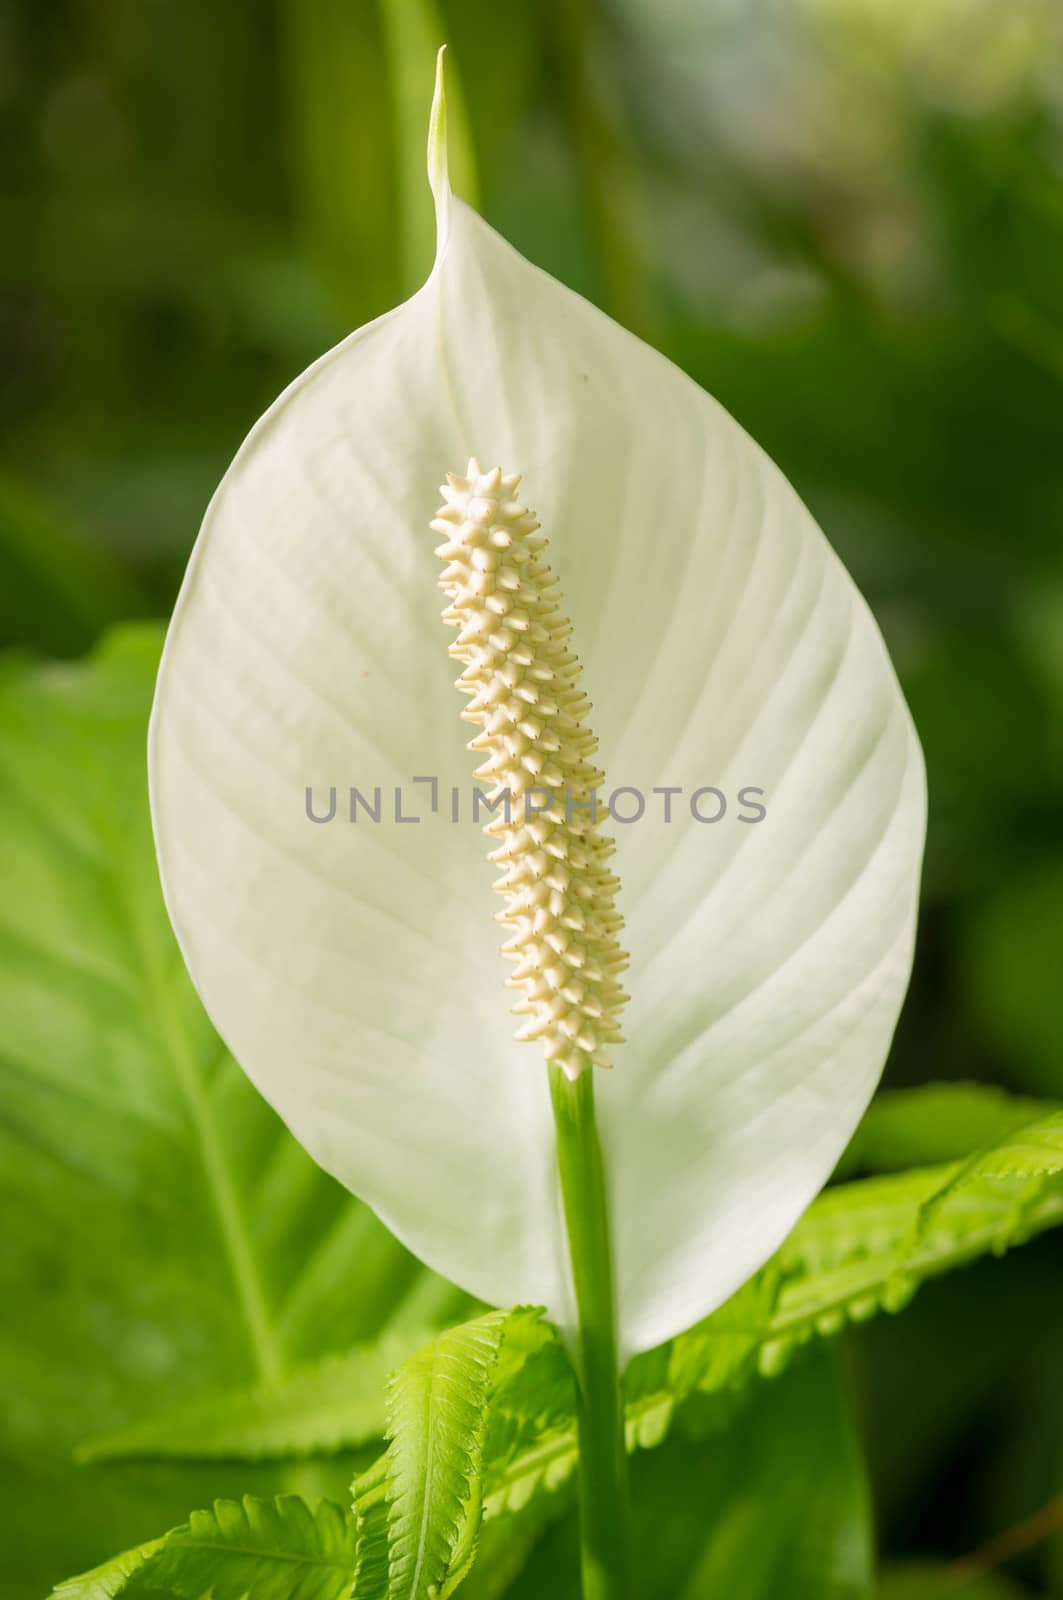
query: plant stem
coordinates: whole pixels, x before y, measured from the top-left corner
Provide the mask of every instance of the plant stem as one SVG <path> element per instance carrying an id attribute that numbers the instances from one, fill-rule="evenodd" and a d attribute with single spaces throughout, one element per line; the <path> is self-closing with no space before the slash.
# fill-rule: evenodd
<path id="1" fill-rule="evenodd" d="M 549 1068 L 563 1206 L 578 1315 L 577 1375 L 579 1386 L 578 1425 L 582 1583 L 584 1600 L 626 1600 L 628 1589 L 627 1534 L 628 1495 L 623 1403 L 618 1364 L 612 1254 L 604 1170 L 595 1117 L 593 1071 L 588 1069 L 572 1082 L 557 1065 Z"/>

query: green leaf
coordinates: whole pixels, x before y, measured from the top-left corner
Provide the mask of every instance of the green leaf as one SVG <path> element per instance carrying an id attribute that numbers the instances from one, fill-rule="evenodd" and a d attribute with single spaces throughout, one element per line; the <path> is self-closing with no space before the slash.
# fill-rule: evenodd
<path id="1" fill-rule="evenodd" d="M 881 1310 L 898 1310 L 923 1281 L 989 1252 L 998 1253 L 1063 1220 L 1063 1113 L 1055 1112 L 963 1161 L 841 1185 L 822 1194 L 783 1247 L 778 1258 L 782 1277 L 770 1329 L 772 1341 L 760 1354 L 760 1367 L 770 1370 L 790 1344 L 818 1333 L 834 1333 L 848 1320 L 861 1321 Z"/>
<path id="2" fill-rule="evenodd" d="M 770 1386 L 762 1386 L 722 1432 L 702 1444 L 677 1436 L 659 1451 L 632 1461 L 631 1593 L 642 1600 L 866 1600 L 871 1578 L 870 1506 L 864 1472 L 836 1364 L 825 1350 Z M 579 1600 L 576 1516 L 571 1514 L 549 1531 L 507 1596 L 507 1600 L 527 1600 L 548 1593 L 552 1600 Z"/>
<path id="3" fill-rule="evenodd" d="M 664 1348 L 638 1358 L 627 1374 L 630 1446 L 650 1448 L 666 1435 L 675 1406 L 695 1391 L 720 1398 L 784 1364 L 796 1344 L 904 1303 L 919 1281 L 1061 1220 L 1053 1178 L 1059 1163 L 1059 1114 L 1029 1122 L 1043 1104 L 972 1086 L 938 1086 L 887 1096 L 884 1113 L 866 1140 L 867 1161 L 891 1165 L 906 1150 L 942 1148 L 973 1150 L 969 1160 L 836 1187 L 818 1198 L 779 1255 L 711 1318 Z M 423 1340 L 417 1330 L 294 1369 L 285 1381 L 213 1397 L 86 1447 L 87 1458 L 146 1454 L 257 1457 L 329 1451 L 362 1443 L 383 1430 L 381 1378 Z M 487 1510 L 518 1509 L 535 1489 L 534 1464 L 540 1464 L 545 1486 L 560 1487 L 573 1467 L 574 1388 L 567 1357 L 546 1325 L 531 1319 L 510 1319 L 494 1384 L 485 1451 L 491 1474 Z M 923 1132 L 923 1118 L 954 1110 L 957 1129 Z M 990 1179 L 1015 1180 L 1019 1188 L 1000 1188 Z"/>
<path id="4" fill-rule="evenodd" d="M 404 1365 L 392 1379 L 388 1396 L 388 1449 L 384 1458 L 383 1483 L 387 1506 L 387 1590 L 371 1587 L 360 1568 L 359 1583 L 368 1600 L 379 1591 L 390 1600 L 421 1600 L 450 1593 L 465 1574 L 473 1557 L 481 1513 L 481 1463 L 491 1377 L 505 1333 L 508 1313 L 495 1312 L 444 1333 Z M 378 1525 L 373 1513 L 380 1501 L 365 1491 L 379 1488 L 379 1479 L 372 1474 L 369 1485 L 355 1483 L 356 1514 L 375 1542 Z M 374 1548 L 374 1572 L 379 1571 Z"/>
<path id="5" fill-rule="evenodd" d="M 1015 1096 L 993 1085 L 973 1083 L 941 1083 L 906 1090 L 886 1091 L 876 1096 L 837 1167 L 835 1177 L 848 1177 L 864 1171 L 882 1172 L 963 1159 L 979 1149 L 997 1143 L 1057 1107 L 1047 1102 Z"/>
<path id="6" fill-rule="evenodd" d="M 869 1495 L 835 1362 L 819 1359 L 762 1398 L 736 1422 L 724 1452 L 714 1440 L 716 1498 L 706 1494 L 706 1525 L 709 1531 L 699 1561 L 680 1593 L 680 1600 L 771 1600 L 784 1593 L 788 1600 L 864 1600 L 870 1591 L 872 1557 Z"/>
<path id="7" fill-rule="evenodd" d="M 60 1583 L 53 1591 L 51 1600 L 113 1600 L 122 1593 L 132 1574 L 162 1548 L 165 1540 L 159 1539 L 130 1550 L 83 1574 Z"/>
<path id="8" fill-rule="evenodd" d="M 653 1448 L 665 1438 L 681 1405 L 710 1403 L 717 1427 L 725 1422 L 754 1378 L 781 1372 L 799 1346 L 884 1309 L 900 1309 L 920 1281 L 1063 1220 L 1063 1115 L 1054 1113 L 962 1161 L 832 1188 L 817 1200 L 775 1260 L 704 1324 L 631 1364 L 626 1378 L 628 1448 Z M 489 1524 L 502 1517 L 527 1546 L 545 1523 L 564 1509 L 577 1462 L 572 1374 L 559 1343 L 542 1325 L 519 1315 L 507 1327 L 485 1429 L 482 1403 L 470 1410 L 469 1391 L 459 1388 L 444 1410 L 448 1424 L 439 1459 L 447 1460 L 474 1419 L 473 1451 L 484 1454 L 483 1510 Z M 424 1560 L 431 1573 L 452 1571 L 462 1529 L 475 1532 L 476 1515 L 468 1512 L 475 1475 L 466 1459 L 437 1504 L 425 1497 L 433 1385 L 448 1386 L 455 1340 L 465 1340 L 468 1330 L 458 1328 L 413 1359 L 393 1397 L 396 1434 L 388 1453 L 356 1484 L 355 1512 L 364 1530 L 363 1560 L 365 1596 L 414 1593 L 418 1590 L 388 1589 L 389 1545 L 396 1537 L 388 1514 L 397 1496 L 396 1471 L 404 1478 L 403 1537 L 408 1544 L 418 1516 L 430 1511 Z M 455 1376 L 481 1386 L 490 1380 L 459 1362 Z M 504 1538 L 493 1538 L 492 1561 L 505 1572 Z M 416 1569 L 404 1545 L 404 1574 Z M 499 1327 L 490 1317 L 492 1345 Z"/>
<path id="9" fill-rule="evenodd" d="M 248 1460 L 331 1452 L 382 1437 L 385 1430 L 385 1391 L 388 1377 L 401 1363 L 433 1337 L 431 1327 L 388 1332 L 379 1339 L 298 1367 L 284 1379 L 205 1395 L 80 1447 L 77 1458 L 85 1462 L 146 1457 L 238 1458 Z"/>
<path id="10" fill-rule="evenodd" d="M 356 1478 L 352 1486 L 352 1505 L 356 1531 L 357 1560 L 354 1591 L 359 1600 L 386 1600 L 389 1592 L 388 1479 L 388 1459 L 383 1454 L 367 1471 Z"/>
<path id="11" fill-rule="evenodd" d="M 506 1426 L 506 1414 L 517 1408 L 518 1425 L 525 1434 L 533 1434 L 552 1395 L 543 1385 L 544 1371 L 532 1358 L 545 1353 L 560 1360 L 565 1371 L 564 1415 L 571 1416 L 571 1370 L 552 1329 L 542 1322 L 540 1309 L 517 1308 L 508 1313 L 492 1313 L 465 1328 L 456 1328 L 435 1341 L 457 1355 L 464 1381 L 476 1397 L 477 1418 L 468 1461 L 469 1501 L 461 1516 L 459 1532 L 448 1561 L 446 1581 L 439 1592 L 445 1596 L 462 1584 L 476 1558 L 478 1582 L 483 1582 L 480 1543 L 482 1488 L 480 1479 L 485 1443 L 493 1428 Z M 390 1448 L 353 1486 L 354 1506 L 359 1528 L 359 1577 L 356 1586 L 357 1600 L 393 1594 L 388 1585 L 395 1516 L 390 1507 L 398 1492 L 394 1475 L 398 1450 L 414 1452 L 419 1448 L 415 1429 L 400 1440 L 397 1433 Z M 519 1554 L 542 1523 L 517 1526 L 510 1518 L 502 1534 L 488 1537 L 487 1559 L 499 1585 L 504 1574 L 514 1574 L 522 1563 Z M 401 1388 L 415 1409 L 421 1400 L 430 1412 L 436 1401 L 424 1391 L 427 1367 L 433 1366 L 433 1347 L 428 1347 L 396 1375 L 389 1394 L 389 1409 L 393 1409 Z M 441 1390 L 449 1390 L 448 1361 L 443 1361 Z M 521 1376 L 529 1366 L 533 1373 L 530 1387 L 522 1385 Z M 470 1366 L 467 1346 L 471 1337 L 473 1359 Z M 456 1442 L 452 1428 L 443 1441 Z M 451 1392 L 446 1404 L 451 1408 L 455 1398 Z"/>
<path id="12" fill-rule="evenodd" d="M 51 1600 L 162 1600 L 286 1600 L 340 1600 L 349 1593 L 355 1570 L 355 1525 L 351 1518 L 332 1502 L 322 1501 L 314 1513 L 295 1495 L 263 1501 L 246 1495 L 240 1500 L 217 1500 L 210 1510 L 198 1511 L 166 1537 L 130 1551 L 88 1573 L 58 1585 Z"/>
<path id="13" fill-rule="evenodd" d="M 298 1490 L 305 1469 L 160 1462 L 76 1467 L 74 1450 L 209 1395 L 281 1383 L 288 1374 L 402 1325 L 423 1328 L 467 1315 L 468 1300 L 424 1270 L 372 1215 L 318 1169 L 248 1083 L 210 1028 L 173 942 L 158 887 L 145 795 L 145 731 L 160 643 L 158 628 L 123 628 L 83 663 L 37 666 L 8 660 L 0 670 L 0 830 L 5 842 L 5 893 L 0 899 L 0 1199 L 5 1221 L 0 1249 L 6 1308 L 0 1323 L 0 1385 L 15 1400 L 0 1416 L 0 1493 L 17 1496 L 19 1511 L 5 1546 L 5 1580 L 18 1595 L 40 1594 L 58 1580 L 185 1518 L 188 1507 L 223 1494 Z M 315 1492 L 343 1497 L 352 1464 L 322 1463 Z"/>
<path id="14" fill-rule="evenodd" d="M 340 1600 L 349 1593 L 355 1568 L 354 1524 L 338 1505 L 323 1500 L 314 1514 L 296 1495 L 268 1501 L 245 1496 L 242 1500 L 216 1500 L 212 1509 L 193 1513 L 188 1523 L 169 1534 L 156 1554 L 135 1568 L 126 1585 L 115 1593 L 132 1600 L 165 1595 L 176 1600 Z"/>
<path id="15" fill-rule="evenodd" d="M 518 1513 L 483 1523 L 473 1563 L 460 1588 L 461 1600 L 501 1600 L 524 1569 L 545 1528 L 558 1509 L 554 1504 L 535 1500 Z"/>
<path id="16" fill-rule="evenodd" d="M 654 1448 L 667 1436 L 679 1407 L 695 1401 L 723 1423 L 753 1380 L 782 1371 L 800 1346 L 885 1310 L 900 1310 L 920 1282 L 985 1253 L 997 1252 L 1063 1220 L 1063 1114 L 1053 1112 L 966 1160 L 848 1183 L 820 1195 L 777 1256 L 710 1319 L 661 1349 L 637 1358 L 626 1373 L 628 1446 L 631 1450 Z M 484 1451 L 484 1515 L 489 1519 L 526 1513 L 525 1524 L 534 1529 L 565 1505 L 541 1506 L 570 1484 L 577 1463 L 573 1376 L 559 1341 L 540 1322 L 516 1316 L 508 1324 L 487 1419 Z M 326 1434 L 309 1414 L 306 1433 L 280 1416 L 267 1425 L 277 1448 L 327 1447 L 358 1437 L 337 1411 Z M 1004 1126 L 1013 1120 L 1011 1102 L 1000 1112 Z"/>
<path id="17" fill-rule="evenodd" d="M 1053 1113 L 964 1161 L 862 1180 L 829 1189 L 815 1201 L 774 1260 L 710 1318 L 662 1348 L 635 1359 L 625 1377 L 628 1449 L 654 1447 L 667 1435 L 679 1406 L 696 1398 L 724 1419 L 740 1391 L 759 1376 L 773 1376 L 785 1369 L 798 1347 L 880 1313 L 902 1309 L 920 1283 L 989 1252 L 998 1253 L 1063 1220 L 1063 1113 Z M 538 1386 L 545 1398 L 529 1429 L 503 1390 L 490 1431 L 486 1463 L 485 1514 L 489 1518 L 522 1509 L 536 1494 L 555 1492 L 569 1482 L 578 1460 L 570 1392 L 566 1395 L 558 1356 L 548 1347 L 530 1358 L 518 1381 L 533 1394 Z"/>
<path id="18" fill-rule="evenodd" d="M 490 1379 L 506 1331 L 507 1313 L 498 1312 L 446 1332 L 407 1363 L 393 1378 L 389 1394 L 389 1600 L 420 1600 L 424 1596 L 447 1593 L 464 1575 L 473 1554 L 481 1516 L 481 1467 Z"/>
<path id="19" fill-rule="evenodd" d="M 155 1429 L 161 1413 L 227 1391 L 238 1393 L 234 1415 L 218 1414 L 216 1439 L 193 1447 L 231 1451 L 331 1449 L 365 1435 L 353 1402 L 356 1366 L 336 1359 L 350 1379 L 351 1416 L 258 1412 L 249 1397 L 327 1382 L 322 1360 L 395 1327 L 442 1320 L 467 1303 L 423 1271 L 368 1213 L 314 1168 L 220 1048 L 185 978 L 158 895 L 143 793 L 143 736 L 159 642 L 156 629 L 127 629 L 84 664 L 35 668 L 9 662 L 0 676 L 0 826 L 7 841 L 11 890 L 0 909 L 0 998 L 6 1029 L 0 1052 L 0 1198 L 5 1206 L 4 1269 L 11 1296 L 0 1336 L 0 1375 L 18 1401 L 1 1424 L 0 1487 L 18 1485 L 21 1513 L 9 1561 L 39 1592 L 58 1575 L 179 1519 L 190 1502 L 228 1484 L 220 1462 L 208 1480 L 189 1465 L 70 1469 L 68 1454 L 85 1440 Z M 834 1187 L 814 1203 L 777 1258 L 708 1322 L 629 1370 L 629 1444 L 647 1447 L 665 1438 L 678 1406 L 711 1403 L 722 1420 L 758 1374 L 777 1371 L 799 1345 L 904 1300 L 919 1281 L 1063 1221 L 1058 1114 L 984 1147 L 986 1098 L 972 1118 L 981 1146 L 966 1159 Z M 545 1329 L 525 1330 L 526 1348 L 507 1332 L 487 1425 L 483 1509 L 491 1520 L 526 1508 L 528 1526 L 563 1507 L 575 1460 L 571 1379 L 561 1350 Z M 60 1528 L 53 1517 L 57 1497 L 69 1509 Z M 256 1468 L 246 1466 L 243 1485 L 257 1487 Z"/>

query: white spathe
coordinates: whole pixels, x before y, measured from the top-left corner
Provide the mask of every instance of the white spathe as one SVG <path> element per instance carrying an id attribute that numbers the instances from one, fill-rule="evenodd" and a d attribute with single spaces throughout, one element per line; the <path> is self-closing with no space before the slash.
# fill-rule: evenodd
<path id="1" fill-rule="evenodd" d="M 643 791 L 646 813 L 628 826 L 614 823 L 631 997 L 614 1071 L 595 1074 L 611 1186 L 622 1347 L 627 1356 L 671 1336 L 716 1308 L 773 1252 L 828 1176 L 874 1091 L 909 975 L 926 814 L 920 747 L 876 625 L 850 579 L 787 481 L 734 421 L 673 365 L 517 254 L 447 188 L 438 99 L 433 151 L 441 245 L 430 279 L 410 301 L 349 337 L 295 381 L 250 433 L 209 506 L 167 638 L 149 736 L 152 810 L 165 896 L 185 958 L 208 1012 L 237 1059 L 318 1162 L 358 1195 L 426 1262 L 489 1303 L 541 1303 L 565 1327 L 572 1318 L 546 1070 L 536 1050 L 513 1041 L 490 864 L 469 803 L 471 773 L 440 616 L 432 519 L 443 474 L 470 458 L 516 473 L 545 530 L 574 632 L 608 783 Z M 729 809 L 717 824 L 694 821 L 688 799 L 707 784 L 723 790 Z M 381 822 L 346 820 L 349 786 L 380 800 Z M 764 790 L 765 820 L 738 822 L 742 786 Z M 328 825 L 307 820 L 306 787 L 322 815 L 335 785 L 338 814 Z M 395 821 L 394 786 L 424 819 Z M 439 811 L 430 813 L 430 788 L 412 778 L 437 776 Z M 451 786 L 462 789 L 462 822 L 451 822 Z"/>

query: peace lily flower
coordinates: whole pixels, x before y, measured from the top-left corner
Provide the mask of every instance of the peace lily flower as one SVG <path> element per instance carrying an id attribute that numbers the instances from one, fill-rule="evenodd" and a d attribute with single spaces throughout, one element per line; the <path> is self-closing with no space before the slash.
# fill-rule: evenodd
<path id="1" fill-rule="evenodd" d="M 670 1337 L 719 1306 L 774 1250 L 833 1169 L 877 1082 L 909 975 L 926 804 L 920 748 L 879 633 L 862 599 L 793 490 L 738 425 L 674 366 L 516 253 L 449 190 L 440 95 L 429 146 L 439 245 L 431 276 L 408 302 L 353 334 L 294 381 L 250 433 L 210 504 L 176 608 L 160 672 L 150 738 L 151 805 L 166 898 L 184 955 L 208 1011 L 236 1058 L 315 1158 L 360 1197 L 427 1263 L 491 1304 L 541 1303 L 563 1329 L 577 1322 L 559 1182 L 551 1087 L 540 1050 L 596 1095 L 611 1214 L 617 1323 L 623 1357 Z M 486 814 L 505 903 L 500 935 L 481 827 L 469 814 L 470 772 L 439 612 L 438 537 L 486 787 L 571 787 L 573 804 L 518 823 Z M 528 1042 L 514 1039 L 501 982 L 514 984 Z M 445 507 L 428 532 L 447 472 Z"/>

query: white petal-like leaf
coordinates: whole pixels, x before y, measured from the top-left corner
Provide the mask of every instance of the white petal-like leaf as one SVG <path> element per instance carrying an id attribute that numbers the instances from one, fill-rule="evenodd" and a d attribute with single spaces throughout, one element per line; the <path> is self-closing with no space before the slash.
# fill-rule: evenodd
<path id="1" fill-rule="evenodd" d="M 630 966 L 624 1044 L 596 1083 L 612 1192 L 622 1343 L 627 1354 L 660 1342 L 714 1309 L 771 1254 L 829 1174 L 868 1101 L 886 1055 L 910 968 L 926 804 L 921 752 L 880 635 L 855 587 L 787 481 L 734 421 L 672 364 L 523 259 L 437 178 L 442 240 L 431 278 L 409 302 L 354 334 L 298 378 L 250 433 L 209 507 L 168 636 L 153 716 L 150 761 L 154 820 L 167 902 L 191 972 L 211 1016 L 238 1060 L 310 1151 L 436 1269 L 493 1304 L 542 1303 L 562 1325 L 572 1321 L 546 1073 L 538 1049 L 513 1042 L 485 842 L 471 818 L 471 773 L 428 528 L 443 475 L 469 459 L 523 474 L 522 497 L 539 515 L 573 626 L 609 786 L 638 789 L 647 802 L 639 821 L 613 824 Z M 694 820 L 690 797 L 710 785 L 727 797 L 719 822 Z M 744 787 L 763 790 L 764 820 L 741 822 Z M 347 821 L 350 786 L 381 809 Z M 328 824 L 307 819 L 306 788 L 322 816 L 336 787 L 337 815 Z M 720 800 L 703 794 L 697 808 L 708 819 Z"/>

